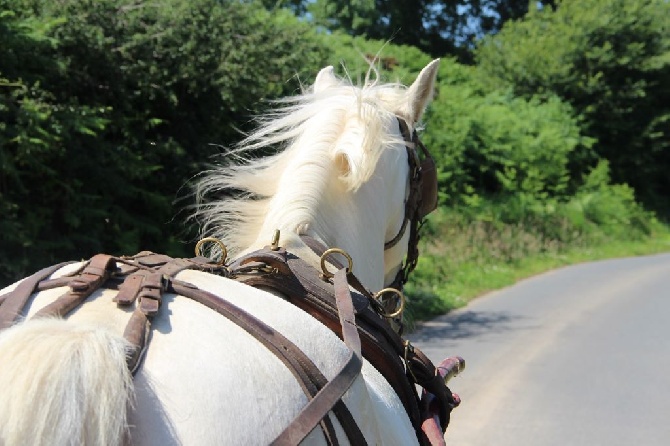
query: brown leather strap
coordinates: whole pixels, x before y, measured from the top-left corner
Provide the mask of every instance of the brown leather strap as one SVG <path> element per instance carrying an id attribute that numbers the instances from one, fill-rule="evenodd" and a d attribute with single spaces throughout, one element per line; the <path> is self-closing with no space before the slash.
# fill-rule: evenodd
<path id="1" fill-rule="evenodd" d="M 124 332 L 124 337 L 132 346 L 127 359 L 128 366 L 133 374 L 137 371 L 148 345 L 151 333 L 151 321 L 158 311 L 162 300 L 162 295 L 168 285 L 169 277 L 186 268 L 209 269 L 209 266 L 199 261 L 194 262 L 186 259 L 171 259 L 166 262 L 166 257 L 145 253 L 139 260 L 154 269 L 142 269 L 130 275 L 119 287 L 119 293 L 116 297 L 117 303 L 121 306 L 132 304 L 137 298 L 138 304 L 129 321 Z M 285 351 L 292 357 L 285 356 L 280 358 L 294 374 L 307 396 L 311 399 L 327 381 L 314 364 L 306 356 L 302 357 L 293 350 L 300 350 L 286 339 L 281 345 L 262 335 L 267 331 L 262 327 L 258 328 L 243 318 L 228 318 L 231 319 L 266 345 L 270 344 L 274 346 L 273 353 Z M 225 301 L 214 295 L 210 295 L 200 290 L 193 290 L 185 296 L 211 307 L 216 306 L 221 314 L 230 315 L 230 307 L 226 308 Z M 328 444 L 334 446 L 338 444 L 335 430 L 330 419 L 326 418 L 320 421 Z M 343 405 L 334 410 L 336 413 L 346 411 L 342 418 L 346 420 L 348 415 L 353 420 L 347 408 Z M 292 347 L 286 348 L 289 343 Z"/>
<path id="2" fill-rule="evenodd" d="M 162 295 L 164 290 L 166 277 L 160 271 L 148 274 L 144 279 L 142 286 L 138 295 L 138 305 L 140 310 L 149 317 L 153 317 L 158 312 L 162 299 Z"/>
<path id="3" fill-rule="evenodd" d="M 332 285 L 319 278 L 315 269 L 299 258 L 280 249 L 271 253 L 267 250 L 257 251 L 237 260 L 231 268 L 231 273 L 234 278 L 237 270 L 245 271 L 245 265 L 254 264 L 266 265 L 277 270 L 274 274 L 269 273 L 249 274 L 236 278 L 246 284 L 273 288 L 282 293 L 287 300 L 308 313 L 321 322 L 342 338 L 342 327 L 333 300 Z M 362 345 L 362 354 L 376 369 L 382 373 L 401 400 L 417 432 L 417 436 L 420 440 L 420 417 L 417 393 L 406 376 L 404 366 L 400 359 L 404 352 L 401 339 L 381 317 L 370 308 L 369 299 L 355 292 L 352 298 Z"/>
<path id="4" fill-rule="evenodd" d="M 421 432 L 422 417 L 419 410 L 417 396 L 405 374 L 402 364 L 397 361 L 398 357 L 403 357 L 412 380 L 436 396 L 434 405 L 439 406 L 439 417 L 442 430 L 446 428 L 451 410 L 456 404 L 451 392 L 440 377 L 431 361 L 418 349 L 404 343 L 400 337 L 371 307 L 366 299 L 361 295 L 353 295 L 359 302 L 354 304 L 362 343 L 363 356 L 382 372 L 402 401 L 415 428 L 420 443 L 430 444 Z M 313 268 L 291 254 L 279 250 L 267 255 L 262 251 L 250 254 L 236 262 L 241 268 L 250 264 L 274 267 L 275 274 L 268 273 L 266 268 L 261 268 L 264 272 L 258 275 L 250 274 L 240 278 L 243 282 L 256 286 L 266 286 L 276 289 L 286 295 L 287 299 L 319 320 L 344 339 L 342 322 L 336 319 L 338 313 L 333 308 L 332 301 L 333 297 L 327 283 L 320 279 Z M 350 285 L 356 281 L 349 277 Z M 236 268 L 231 268 L 234 276 Z"/>
<path id="5" fill-rule="evenodd" d="M 341 326 L 342 326 L 342 335 L 343 341 L 347 347 L 354 352 L 357 356 L 361 357 L 361 343 L 358 330 L 356 324 L 355 313 L 351 293 L 349 288 L 348 275 L 346 269 L 339 269 L 334 276 L 334 290 L 337 308 Z"/>
<path id="6" fill-rule="evenodd" d="M 124 330 L 124 337 L 131 346 L 127 359 L 128 368 L 133 375 L 138 370 L 150 340 L 151 330 L 151 320 L 157 313 L 162 301 L 162 295 L 165 290 L 165 280 L 183 270 L 189 268 L 210 269 L 199 261 L 195 262 L 184 259 L 173 259 L 169 257 L 152 253 L 147 251 L 131 257 L 135 264 L 140 265 L 140 269 L 130 268 L 131 272 L 118 287 L 118 292 L 114 299 L 120 307 L 131 306 L 136 300 L 140 300 Z"/>
<path id="7" fill-rule="evenodd" d="M 70 290 L 48 305 L 39 310 L 33 317 L 38 318 L 48 316 L 64 316 L 77 306 L 102 285 L 116 265 L 113 257 L 105 254 L 98 254 L 92 258 L 79 276 L 76 276 L 69 282 Z"/>
<path id="8" fill-rule="evenodd" d="M 460 398 L 457 394 L 452 394 L 452 401 L 449 406 L 447 414 L 447 424 L 442 414 L 444 403 L 437 397 L 425 389 L 424 389 L 421 400 L 422 422 L 422 430 L 431 446 L 444 446 L 444 431 L 448 422 L 448 418 L 452 409 L 460 404 Z M 465 361 L 460 357 L 456 356 L 447 358 L 441 362 L 437 367 L 437 375 L 446 383 L 453 377 L 462 371 L 465 366 Z"/>
<path id="9" fill-rule="evenodd" d="M 287 339 L 257 319 L 226 301 L 183 282 L 170 280 L 165 276 L 175 274 L 185 268 L 216 269 L 204 259 L 174 260 L 148 252 L 140 256 L 144 264 L 135 265 L 126 258 L 117 259 L 104 255 L 95 256 L 78 276 L 37 283 L 65 264 L 54 266 L 34 275 L 31 286 L 28 278 L 16 293 L 3 296 L 0 302 L 0 316 L 9 309 L 9 302 L 20 311 L 35 288 L 61 286 L 67 281 L 72 290 L 39 312 L 38 315 L 48 314 L 65 315 L 105 282 L 112 271 L 116 272 L 110 287 L 120 283 L 117 276 L 128 275 L 126 283 L 121 283 L 119 305 L 128 304 L 139 298 L 138 304 L 125 331 L 124 335 L 135 348 L 129 353 L 128 366 L 133 373 L 137 370 L 150 337 L 151 319 L 158 311 L 163 291 L 175 292 L 195 300 L 224 315 L 257 338 L 291 370 L 310 400 L 297 419 L 277 441 L 295 442 L 296 438 L 303 438 L 320 422 L 329 444 L 337 445 L 337 438 L 327 413 L 332 410 L 344 428 L 351 444 L 365 444 L 365 439 L 341 397 L 360 373 L 363 353 L 378 370 L 383 372 L 405 405 L 414 425 L 419 418 L 412 409 L 416 406 L 416 394 L 406 379 L 400 379 L 404 372 L 398 359 L 400 339 L 371 308 L 368 300 L 369 294 L 355 278 L 342 269 L 336 274 L 334 304 L 332 289 L 324 293 L 331 285 L 318 278 L 313 269 L 296 257 L 281 251 L 266 253 L 257 258 L 249 257 L 243 260 L 248 263 L 261 262 L 275 268 L 276 274 L 259 276 L 274 279 L 257 282 L 287 293 L 291 301 L 311 314 L 339 335 L 352 351 L 344 366 L 332 381 L 328 382 L 311 360 Z M 424 365 L 425 373 L 417 366 L 419 376 L 430 374 L 431 368 Z M 353 285 L 361 294 L 349 292 L 349 285 Z M 121 262 L 122 269 L 117 269 L 115 260 Z M 240 268 L 245 268 L 241 262 L 236 262 Z M 440 396 L 439 386 L 434 386 Z"/>
<path id="10" fill-rule="evenodd" d="M 416 266 L 418 259 L 419 230 L 425 217 L 438 207 L 438 189 L 437 174 L 435 162 L 427 149 L 420 140 L 415 130 L 411 133 L 405 120 L 398 117 L 398 123 L 405 142 L 410 170 L 410 180 L 408 197 L 405 203 L 405 214 L 401 228 L 395 237 L 385 243 L 384 249 L 388 249 L 396 245 L 402 238 L 409 225 L 410 233 L 408 244 L 408 250 L 403 267 L 399 270 L 393 282 L 390 286 L 399 290 L 407 283 L 409 275 Z"/>
<path id="11" fill-rule="evenodd" d="M 320 388 L 324 388 L 328 382 L 310 358 L 305 355 L 295 344 L 263 322 L 233 304 L 210 293 L 185 282 L 173 280 L 168 282 L 169 291 L 192 299 L 210 308 L 226 317 L 253 336 L 281 360 L 294 375 L 303 388 L 310 396 L 319 394 L 312 387 L 315 383 Z M 350 437 L 351 444 L 364 444 L 365 440 L 344 403 L 338 401 L 328 409 L 333 411 Z M 323 422 L 331 427 L 324 428 L 324 433 L 337 441 L 332 426 L 328 417 L 322 417 Z"/>
<path id="12" fill-rule="evenodd" d="M 7 328 L 13 324 L 25 307 L 30 297 L 40 282 L 45 279 L 58 270 L 63 267 L 74 262 L 65 262 L 45 268 L 24 279 L 14 290 L 1 296 L 0 313 L 0 330 Z"/>
<path id="13" fill-rule="evenodd" d="M 352 351 L 344 366 L 338 373 L 301 411 L 297 417 L 271 444 L 275 446 L 290 446 L 299 444 L 313 429 L 334 407 L 334 401 L 338 401 L 351 385 L 358 375 L 359 377 L 362 364 L 360 359 Z M 362 445 L 367 444 L 364 437 L 358 442 L 351 442 L 351 444 Z"/>
<path id="14" fill-rule="evenodd" d="M 355 321 L 354 309 L 347 279 L 346 269 L 339 269 L 335 274 L 334 278 L 336 302 L 342 330 L 343 341 L 351 351 L 345 364 L 332 380 L 328 382 L 310 402 L 303 408 L 299 414 L 283 432 L 271 444 L 275 446 L 287 446 L 299 444 L 316 426 L 342 397 L 360 374 L 362 367 L 361 344 Z M 364 443 L 351 443 L 355 444 L 366 444 Z"/>
<path id="15" fill-rule="evenodd" d="M 134 376 L 140 366 L 150 340 L 151 332 L 151 324 L 146 314 L 138 306 L 133 312 L 130 319 L 125 328 L 123 336 L 129 343 L 131 347 L 127 355 L 126 361 L 131 374 Z"/>
<path id="16" fill-rule="evenodd" d="M 128 276 L 127 276 L 119 287 L 117 295 L 114 297 L 114 301 L 116 301 L 118 306 L 127 306 L 132 304 L 136 299 L 142 287 L 144 280 L 148 273 L 142 269 Z"/>
<path id="17" fill-rule="evenodd" d="M 450 389 L 446 386 L 444 377 L 441 373 L 424 353 L 419 348 L 412 348 L 407 354 L 407 360 L 408 366 L 412 371 L 417 383 L 427 392 L 435 396 L 439 411 L 439 418 L 441 423 L 441 427 L 444 433 L 449 423 L 451 410 L 460 404 L 460 400 L 456 399 Z"/>

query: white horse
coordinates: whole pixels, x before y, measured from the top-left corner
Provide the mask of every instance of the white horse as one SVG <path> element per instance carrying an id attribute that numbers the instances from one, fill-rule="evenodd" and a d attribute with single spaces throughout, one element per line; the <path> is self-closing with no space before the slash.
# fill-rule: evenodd
<path id="1" fill-rule="evenodd" d="M 119 310 L 112 299 L 116 292 L 103 288 L 90 295 L 83 306 L 67 318 L 29 318 L 64 292 L 65 286 L 33 294 L 24 315 L 25 319 L 0 333 L 0 445 L 110 445 L 114 444 L 261 445 L 272 442 L 309 401 L 288 369 L 252 336 L 209 308 L 183 296 L 166 294 L 153 324 L 152 338 L 140 367 L 133 378 L 126 364 L 127 343 L 121 334 L 133 309 Z M 332 66 L 320 71 L 311 90 L 287 102 L 240 145 L 237 163 L 208 171 L 199 182 L 198 194 L 206 196 L 223 191 L 221 201 L 200 205 L 194 213 L 204 221 L 204 231 L 221 239 L 236 256 L 269 245 L 275 229 L 281 232 L 279 244 L 319 269 L 319 258 L 298 236 L 307 234 L 328 246 L 342 248 L 353 258 L 353 272 L 367 289 L 377 291 L 393 281 L 407 251 L 408 230 L 397 245 L 385 250 L 385 243 L 402 230 L 409 179 L 408 156 L 397 116 L 413 130 L 431 99 L 439 63 L 438 59 L 425 67 L 411 87 L 373 82 L 359 88 L 334 75 Z M 187 269 L 176 276 L 229 301 L 252 314 L 297 345 L 330 380 L 342 366 L 349 351 L 337 336 L 314 318 L 274 294 L 223 277 Z M 366 361 L 358 378 L 342 398 L 369 444 L 402 445 L 417 444 L 417 436 L 400 400 L 384 377 Z M 279 154 L 259 160 L 245 155 L 246 151 L 266 147 L 283 147 Z M 304 444 L 325 444 L 324 433 L 317 427 L 305 439 Z M 341 445 L 349 441 L 332 412 L 331 418 Z M 57 270 L 51 278 L 63 276 L 82 266 L 76 263 Z M 15 288 L 16 284 L 0 291 L 1 295 Z"/>

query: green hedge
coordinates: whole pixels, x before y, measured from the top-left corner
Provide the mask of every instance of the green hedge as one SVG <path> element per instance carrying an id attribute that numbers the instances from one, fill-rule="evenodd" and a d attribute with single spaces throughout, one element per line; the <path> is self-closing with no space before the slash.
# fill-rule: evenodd
<path id="1" fill-rule="evenodd" d="M 562 0 L 555 11 L 550 8 L 534 9 L 522 20 L 506 24 L 500 34 L 486 38 L 477 51 L 478 70 L 482 80 L 490 89 L 511 88 L 516 95 L 528 98 L 557 96 L 574 108 L 575 112 L 583 118 L 583 134 L 596 139 L 594 149 L 598 156 L 609 161 L 614 182 L 627 184 L 634 188 L 639 198 L 665 215 L 670 217 L 670 176 L 667 171 L 670 164 L 670 34 L 670 2 L 663 0 Z"/>
<path id="2" fill-rule="evenodd" d="M 285 10 L 270 14 L 254 3 L 207 0 L 163 0 L 141 3 L 125 0 L 0 0 L 0 34 L 2 41 L 0 60 L 0 213 L 0 283 L 15 279 L 41 266 L 65 259 L 85 257 L 101 251 L 126 254 L 146 249 L 188 256 L 183 240 L 191 241 L 173 206 L 182 186 L 221 150 L 217 144 L 228 145 L 240 138 L 240 130 L 248 126 L 254 112 L 267 105 L 261 99 L 282 96 L 298 89 L 298 73 L 314 73 L 324 56 L 312 30 Z"/>

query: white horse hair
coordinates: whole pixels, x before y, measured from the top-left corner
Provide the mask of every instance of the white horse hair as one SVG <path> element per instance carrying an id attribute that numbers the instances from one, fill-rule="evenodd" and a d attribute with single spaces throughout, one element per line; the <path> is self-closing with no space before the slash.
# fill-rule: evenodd
<path id="1" fill-rule="evenodd" d="M 152 327 L 152 338 L 142 365 L 133 379 L 126 365 L 127 344 L 121 335 L 132 309 L 118 309 L 112 299 L 116 293 L 102 288 L 91 295 L 80 309 L 65 319 L 27 319 L 66 291 L 60 287 L 34 294 L 24 321 L 0 333 L 0 445 L 83 445 L 144 444 L 171 445 L 268 444 L 293 420 L 308 400 L 290 371 L 260 343 L 228 319 L 187 298 L 166 293 Z M 384 242 L 396 236 L 403 221 L 409 170 L 405 148 L 395 116 L 402 117 L 414 128 L 431 98 L 439 61 L 429 63 L 408 89 L 396 84 L 373 84 L 357 87 L 335 76 L 331 66 L 320 71 L 311 91 L 286 101 L 280 110 L 264 118 L 259 128 L 228 155 L 238 160 L 211 170 L 200 178 L 195 192 L 200 201 L 193 214 L 202 222 L 204 233 L 222 239 L 234 255 L 267 246 L 275 229 L 281 230 L 280 244 L 318 268 L 318 257 L 303 245 L 298 235 L 307 234 L 351 254 L 355 274 L 366 287 L 376 292 L 393 279 L 407 250 L 407 235 L 394 248 L 384 251 Z M 304 312 L 274 294 L 204 272 L 184 270 L 176 277 L 227 299 L 285 335 L 312 359 L 326 377 L 331 380 L 343 364 L 349 351 L 333 332 Z M 369 444 L 417 444 L 415 432 L 396 393 L 376 369 L 365 361 L 363 371 L 343 398 Z M 282 148 L 278 155 L 254 160 L 250 150 Z M 324 435 L 318 427 L 305 439 L 304 444 L 325 444 Z M 347 444 L 346 436 L 335 417 L 331 416 L 340 443 Z M 74 271 L 80 263 L 61 268 L 52 278 Z M 212 195 L 225 196 L 219 201 L 205 202 Z M 15 284 L 1 291 L 0 295 L 14 288 Z"/>

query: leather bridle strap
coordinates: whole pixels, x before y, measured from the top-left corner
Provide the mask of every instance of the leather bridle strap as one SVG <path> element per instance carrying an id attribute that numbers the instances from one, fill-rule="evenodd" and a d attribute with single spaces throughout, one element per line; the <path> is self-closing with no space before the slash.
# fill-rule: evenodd
<path id="1" fill-rule="evenodd" d="M 410 175 L 410 191 L 406 201 L 403 220 L 401 227 L 395 237 L 384 243 L 384 249 L 387 250 L 393 247 L 400 241 L 404 234 L 408 224 L 414 217 L 414 211 L 417 207 L 416 200 L 419 199 L 415 191 L 417 188 L 416 182 L 420 180 L 416 173 L 418 166 L 418 156 L 416 150 L 413 146 L 412 136 L 409 131 L 407 123 L 401 118 L 397 117 L 399 128 L 405 144 L 408 160 Z"/>
<path id="2" fill-rule="evenodd" d="M 392 248 L 403 238 L 409 226 L 410 233 L 408 243 L 408 250 L 404 265 L 398 272 L 390 286 L 401 291 L 409 275 L 416 265 L 418 258 L 419 229 L 424 218 L 437 207 L 437 174 L 434 160 L 415 132 L 410 132 L 409 126 L 403 118 L 397 117 L 399 128 L 405 142 L 410 172 L 408 196 L 405 203 L 404 217 L 401 227 L 395 237 L 384 243 L 384 250 Z M 424 159 L 420 159 L 419 150 Z"/>

